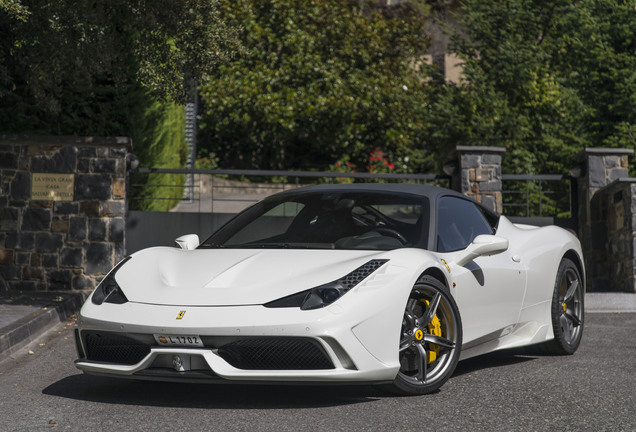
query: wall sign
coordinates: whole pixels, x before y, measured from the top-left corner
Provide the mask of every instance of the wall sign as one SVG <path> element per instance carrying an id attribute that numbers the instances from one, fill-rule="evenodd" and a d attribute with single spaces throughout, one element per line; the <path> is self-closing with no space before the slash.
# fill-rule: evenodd
<path id="1" fill-rule="evenodd" d="M 73 201 L 74 197 L 74 174 L 35 173 L 32 173 L 31 190 L 31 200 L 62 201 Z"/>

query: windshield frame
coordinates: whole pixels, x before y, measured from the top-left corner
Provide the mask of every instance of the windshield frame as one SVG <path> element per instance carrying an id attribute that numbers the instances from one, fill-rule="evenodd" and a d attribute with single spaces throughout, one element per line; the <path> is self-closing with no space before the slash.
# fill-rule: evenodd
<path id="1" fill-rule="evenodd" d="M 409 247 L 426 249 L 429 243 L 430 225 L 430 202 L 427 196 L 408 193 L 371 190 L 340 189 L 336 190 L 302 191 L 285 192 L 270 196 L 241 212 L 200 244 L 199 248 L 207 248 L 304 249 L 387 250 Z M 286 202 L 301 203 L 306 207 L 298 211 L 284 234 L 268 236 L 269 241 L 239 242 L 233 243 L 232 239 L 238 234 L 245 231 L 249 225 L 276 207 Z M 336 241 L 332 238 L 318 239 L 314 237 L 302 242 L 288 232 L 293 229 L 304 234 L 319 217 L 314 217 L 314 221 L 308 219 L 317 211 L 328 215 L 338 212 L 349 212 L 359 231 Z M 411 206 L 418 217 L 413 224 L 390 217 L 379 210 L 377 206 Z M 363 208 L 368 218 L 377 218 L 377 225 L 373 225 L 371 220 L 367 221 L 359 214 L 354 215 L 353 208 L 359 209 Z M 403 231 L 406 235 L 399 242 L 395 240 L 398 236 L 390 231 Z M 292 237 L 285 240 L 285 234 Z"/>

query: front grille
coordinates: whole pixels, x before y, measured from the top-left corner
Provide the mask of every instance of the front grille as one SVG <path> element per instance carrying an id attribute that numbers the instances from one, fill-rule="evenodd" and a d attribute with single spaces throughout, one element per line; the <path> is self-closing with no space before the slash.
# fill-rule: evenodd
<path id="1" fill-rule="evenodd" d="M 247 370 L 308 370 L 331 369 L 335 368 L 332 361 L 318 342 L 310 338 L 294 337 L 260 337 L 228 340 L 224 337 L 218 338 L 202 336 L 206 347 L 212 349 L 218 346 L 218 355 L 235 368 Z M 150 340 L 144 340 L 150 335 L 138 335 L 134 337 L 129 335 L 117 333 L 90 331 L 85 331 L 80 333 L 84 342 L 87 360 L 126 365 L 133 365 L 138 363 L 149 354 L 154 343 Z"/>
<path id="2" fill-rule="evenodd" d="M 333 369 L 334 365 L 322 348 L 317 342 L 311 339 L 289 337 L 265 338 L 259 338 L 241 339 L 221 346 L 218 350 L 218 354 L 232 366 L 239 369 L 254 370 L 302 370 Z"/>
<path id="3" fill-rule="evenodd" d="M 139 362 L 150 353 L 150 345 L 124 335 L 111 333 L 87 332 L 84 337 L 88 360 L 128 365 L 132 365 Z"/>

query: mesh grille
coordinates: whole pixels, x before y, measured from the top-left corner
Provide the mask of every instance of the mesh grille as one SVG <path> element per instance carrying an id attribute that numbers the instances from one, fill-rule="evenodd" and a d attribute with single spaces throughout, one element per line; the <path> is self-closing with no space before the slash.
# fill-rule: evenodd
<path id="1" fill-rule="evenodd" d="M 357 269 L 338 280 L 345 288 L 350 289 L 355 286 L 389 260 L 371 260 Z"/>
<path id="2" fill-rule="evenodd" d="M 150 345 L 126 336 L 118 334 L 89 332 L 85 336 L 85 344 L 87 352 L 87 360 L 129 365 L 133 365 L 141 361 L 144 357 L 150 353 Z"/>
<path id="3" fill-rule="evenodd" d="M 310 339 L 298 338 L 259 338 L 257 339 L 245 339 L 229 343 L 218 349 L 218 354 L 232 366 L 239 369 L 256 370 L 300 370 L 333 369 L 333 364 L 324 351 L 316 342 Z"/>

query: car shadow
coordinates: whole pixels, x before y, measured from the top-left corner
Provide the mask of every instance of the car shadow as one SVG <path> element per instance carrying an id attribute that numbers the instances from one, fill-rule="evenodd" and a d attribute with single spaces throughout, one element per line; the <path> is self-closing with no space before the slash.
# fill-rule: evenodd
<path id="1" fill-rule="evenodd" d="M 463 375 L 486 369 L 513 365 L 523 363 L 534 360 L 541 356 L 535 355 L 529 355 L 517 350 L 504 350 L 482 355 L 465 360 L 459 362 L 453 374 L 454 377 Z"/>
<path id="2" fill-rule="evenodd" d="M 76 374 L 60 380 L 43 389 L 42 394 L 77 400 L 96 402 L 100 403 L 168 407 L 236 409 L 265 409 L 326 407 L 356 404 L 375 401 L 384 395 L 381 390 L 373 386 L 331 385 L 270 385 L 175 383 L 131 380 Z"/>
<path id="3" fill-rule="evenodd" d="M 67 376 L 43 389 L 42 394 L 76 400 L 110 404 L 117 404 L 180 408 L 256 409 L 311 408 L 350 405 L 370 402 L 389 397 L 405 397 L 390 393 L 378 386 L 365 385 L 297 385 L 173 383 L 112 378 L 81 374 Z M 459 362 L 450 380 L 456 377 L 486 369 L 512 365 L 534 360 L 538 357 L 523 354 L 513 351 L 504 351 L 483 355 Z M 430 397 L 441 392 L 439 390 L 421 397 Z"/>

